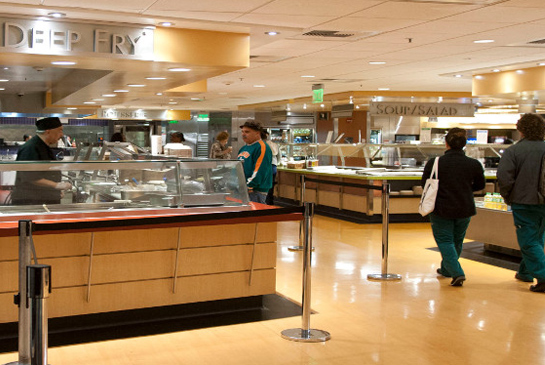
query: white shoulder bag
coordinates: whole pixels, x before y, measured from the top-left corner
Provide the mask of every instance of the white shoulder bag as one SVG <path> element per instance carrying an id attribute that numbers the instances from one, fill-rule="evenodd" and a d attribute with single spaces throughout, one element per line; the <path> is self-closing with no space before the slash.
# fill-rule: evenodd
<path id="1" fill-rule="evenodd" d="M 438 169 L 438 165 L 439 157 L 436 157 L 433 166 L 432 171 L 430 177 L 426 181 L 421 198 L 419 206 L 419 212 L 423 217 L 434 211 L 436 198 L 439 186 Z"/>

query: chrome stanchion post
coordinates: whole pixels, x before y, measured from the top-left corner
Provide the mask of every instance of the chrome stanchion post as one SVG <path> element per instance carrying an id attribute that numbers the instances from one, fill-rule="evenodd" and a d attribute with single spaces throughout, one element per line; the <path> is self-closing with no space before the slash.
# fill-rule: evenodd
<path id="1" fill-rule="evenodd" d="M 304 232 L 303 221 L 300 221 L 299 229 L 298 246 L 294 246 L 288 247 L 289 252 L 290 251 L 303 251 L 304 247 L 303 246 L 303 240 Z M 305 203 L 305 176 L 301 174 L 300 179 L 300 206 L 303 206 Z"/>
<path id="2" fill-rule="evenodd" d="M 312 219 L 314 212 L 314 203 L 305 203 L 304 224 L 304 250 L 303 265 L 302 310 L 302 328 L 295 328 L 282 331 L 282 337 L 289 340 L 300 342 L 325 342 L 331 338 L 330 334 L 326 331 L 310 328 L 311 300 L 311 271 L 312 249 Z"/>
<path id="3" fill-rule="evenodd" d="M 30 302 L 32 317 L 30 351 L 31 349 L 31 365 L 48 365 L 47 359 L 48 337 L 48 328 L 47 299 L 51 290 L 51 266 L 47 265 L 31 265 L 27 267 L 27 298 Z"/>
<path id="4" fill-rule="evenodd" d="M 14 303 L 19 307 L 18 320 L 18 361 L 6 365 L 31 365 L 31 359 L 30 339 L 31 329 L 31 309 L 26 295 L 27 291 L 27 266 L 31 265 L 32 251 L 32 232 L 33 228 L 31 220 L 21 220 L 18 222 L 19 242 L 19 263 L 18 267 L 19 281 L 19 290 L 18 294 L 14 296 Z"/>
<path id="5" fill-rule="evenodd" d="M 391 281 L 396 280 L 401 280 L 401 275 L 388 273 L 388 241 L 389 219 L 389 202 L 390 184 L 383 180 L 382 187 L 382 269 L 381 274 L 370 274 L 367 276 L 369 280 L 387 280 Z"/>

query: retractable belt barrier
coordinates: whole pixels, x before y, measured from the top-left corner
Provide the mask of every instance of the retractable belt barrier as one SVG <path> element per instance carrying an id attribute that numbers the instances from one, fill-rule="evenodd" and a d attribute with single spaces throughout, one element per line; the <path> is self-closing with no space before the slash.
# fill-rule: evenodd
<path id="1" fill-rule="evenodd" d="M 304 240 L 303 273 L 302 298 L 302 328 L 295 328 L 282 331 L 281 336 L 288 340 L 299 342 L 325 342 L 331 338 L 330 334 L 326 331 L 310 328 L 311 300 L 311 270 L 312 248 L 312 220 L 314 213 L 314 203 L 310 203 L 304 202 L 305 209 L 304 218 Z"/>
<path id="2" fill-rule="evenodd" d="M 51 290 L 51 266 L 38 264 L 32 237 L 34 227 L 31 220 L 20 220 L 18 225 L 19 239 L 19 292 L 14 298 L 14 303 L 19 306 L 18 327 L 18 361 L 6 365 L 47 365 L 48 326 L 47 307 L 47 299 Z M 34 265 L 30 265 L 34 256 Z"/>
<path id="3" fill-rule="evenodd" d="M 310 182 L 340 186 L 361 188 L 371 190 L 381 190 L 382 212 L 382 268 L 380 274 L 370 274 L 366 277 L 370 280 L 384 280 L 388 281 L 401 280 L 401 275 L 388 273 L 388 249 L 389 241 L 388 243 L 389 221 L 389 204 L 390 184 L 383 180 L 382 186 L 378 186 L 369 184 L 359 184 L 336 181 L 323 180 L 305 177 L 302 174 L 301 183 L 301 201 L 304 202 L 304 194 L 306 182 Z"/>

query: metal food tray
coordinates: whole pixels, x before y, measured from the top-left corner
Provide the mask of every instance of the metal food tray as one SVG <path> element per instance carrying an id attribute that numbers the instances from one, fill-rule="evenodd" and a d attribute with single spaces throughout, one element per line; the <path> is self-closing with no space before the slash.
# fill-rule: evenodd
<path id="1" fill-rule="evenodd" d="M 200 194 L 182 194 L 182 204 L 185 206 L 213 206 L 224 205 L 226 196 L 230 194 L 224 193 L 211 193 L 209 194 L 204 193 Z"/>

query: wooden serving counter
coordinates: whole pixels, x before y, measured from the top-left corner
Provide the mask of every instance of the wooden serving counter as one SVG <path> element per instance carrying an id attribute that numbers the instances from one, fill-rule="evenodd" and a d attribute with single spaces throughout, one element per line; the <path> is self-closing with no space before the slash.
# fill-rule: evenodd
<path id="1" fill-rule="evenodd" d="M 39 263 L 52 265 L 52 292 L 48 301 L 49 317 L 59 317 L 228 299 L 263 295 L 275 293 L 277 221 L 302 220 L 301 209 L 271 207 L 252 203 L 252 210 L 238 211 L 236 207 L 229 211 L 208 209 L 200 211 L 174 208 L 127 211 L 110 211 L 91 214 L 78 213 L 29 215 L 23 218 L 31 220 L 35 229 L 33 238 Z M 0 323 L 17 322 L 18 308 L 12 302 L 18 290 L 18 224 L 16 220 L 3 217 L 0 221 Z"/>

